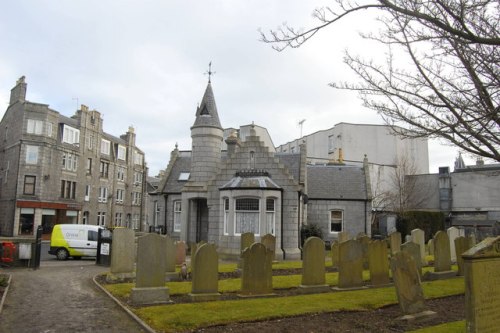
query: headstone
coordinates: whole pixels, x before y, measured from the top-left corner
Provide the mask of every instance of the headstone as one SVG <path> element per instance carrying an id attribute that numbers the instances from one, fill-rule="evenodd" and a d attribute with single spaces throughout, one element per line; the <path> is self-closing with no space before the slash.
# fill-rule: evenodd
<path id="1" fill-rule="evenodd" d="M 240 239 L 240 254 L 242 254 L 245 249 L 250 247 L 255 241 L 255 237 L 253 233 L 248 232 L 246 233 L 241 234 Z M 237 267 L 241 269 L 243 266 L 242 260 L 243 262 L 243 260 L 241 256 Z"/>
<path id="2" fill-rule="evenodd" d="M 458 270 L 457 275 L 462 276 L 464 275 L 463 271 L 464 269 L 463 264 L 464 266 L 464 260 L 463 262 L 462 254 L 466 252 L 469 248 L 468 239 L 462 236 L 455 238 L 454 245 L 456 253 L 457 262 Z"/>
<path id="3" fill-rule="evenodd" d="M 341 231 L 343 232 L 338 232 L 337 235 L 337 239 L 340 245 L 341 241 L 342 242 L 349 240 L 349 234 L 345 231 Z"/>
<path id="4" fill-rule="evenodd" d="M 176 257 L 175 261 L 176 265 L 180 265 L 184 263 L 186 260 L 186 243 L 183 241 L 180 241 L 176 242 Z"/>
<path id="5" fill-rule="evenodd" d="M 443 231 L 438 231 L 434 237 L 434 272 L 427 271 L 425 275 L 425 279 L 430 280 L 445 279 L 450 278 L 456 276 L 456 272 L 451 270 L 451 260 L 449 239 L 447 233 Z"/>
<path id="6" fill-rule="evenodd" d="M 400 319 L 413 319 L 417 317 L 427 316 L 435 314 L 431 311 L 427 311 L 424 301 L 424 296 L 420 278 L 415 261 L 409 253 L 405 251 L 402 251 L 397 253 L 391 258 L 390 265 L 400 307 L 403 313 L 403 317 Z"/>
<path id="7" fill-rule="evenodd" d="M 412 241 L 417 244 L 419 245 L 421 262 L 422 265 L 426 265 L 427 263 L 425 259 L 425 233 L 423 230 L 416 228 L 418 229 L 413 229 L 411 232 Z"/>
<path id="8" fill-rule="evenodd" d="M 218 257 L 215 245 L 203 243 L 197 247 L 196 252 L 191 256 L 196 258 L 192 266 L 192 290 L 189 295 L 193 301 L 204 301 L 217 300 L 221 297 L 218 291 Z"/>
<path id="9" fill-rule="evenodd" d="M 412 239 L 411 235 L 406 235 L 405 238 L 405 242 L 409 242 L 413 240 Z"/>
<path id="10" fill-rule="evenodd" d="M 361 243 L 362 247 L 363 263 L 363 268 L 368 270 L 369 266 L 368 250 L 370 239 L 369 237 L 363 234 L 357 238 L 357 241 Z"/>
<path id="11" fill-rule="evenodd" d="M 466 329 L 467 333 L 489 333 L 498 332 L 500 325 L 500 318 L 499 314 L 500 304 L 500 236 L 487 238 L 472 248 L 465 252 L 462 256 L 464 260 L 465 288 L 465 307 Z"/>
<path id="12" fill-rule="evenodd" d="M 130 297 L 132 304 L 139 305 L 165 303 L 169 302 L 169 290 L 165 285 L 165 238 L 155 233 L 151 233 L 138 238 L 136 274 L 136 283 L 131 292 Z"/>
<path id="13" fill-rule="evenodd" d="M 362 244 L 355 240 L 349 240 L 339 244 L 339 276 L 338 289 L 360 288 L 363 287 L 363 281 L 362 277 L 363 267 L 363 259 Z"/>
<path id="14" fill-rule="evenodd" d="M 165 239 L 165 280 L 168 281 L 173 281 L 180 280 L 179 275 L 176 271 L 176 245 L 173 239 L 170 236 L 166 235 L 162 237 L 166 238 Z"/>
<path id="15" fill-rule="evenodd" d="M 371 285 L 376 286 L 386 285 L 390 283 L 389 274 L 388 249 L 385 241 L 381 240 L 377 240 L 369 242 L 369 259 L 370 277 L 370 281 Z"/>
<path id="16" fill-rule="evenodd" d="M 449 239 L 450 249 L 451 262 L 454 263 L 455 263 L 457 259 L 456 255 L 455 246 L 455 239 L 460 236 L 460 231 L 458 228 L 454 227 L 451 227 L 447 229 L 447 234 Z"/>
<path id="17" fill-rule="evenodd" d="M 135 260 L 135 234 L 134 230 L 126 228 L 118 228 L 113 231 L 113 240 L 112 242 L 110 274 L 108 274 L 106 278 L 108 282 L 115 281 L 121 281 L 127 278 L 131 278 L 135 276 L 134 270 Z"/>
<path id="18" fill-rule="evenodd" d="M 242 284 L 241 290 L 239 296 L 243 297 L 269 295 L 273 294 L 272 283 L 272 262 L 273 252 L 269 250 L 261 243 L 254 243 L 249 247 L 248 247 L 243 251 L 242 256 L 243 262 L 241 282 Z"/>
<path id="19" fill-rule="evenodd" d="M 309 237 L 305 242 L 303 248 L 303 254 L 302 281 L 299 287 L 300 290 L 305 293 L 314 293 L 330 291 L 330 287 L 326 284 L 325 273 L 325 244 L 319 237 Z"/>
<path id="20" fill-rule="evenodd" d="M 418 272 L 421 277 L 422 275 L 422 264 L 420 246 L 412 241 L 410 241 L 401 245 L 401 250 L 407 253 L 412 256 L 412 257 L 415 262 L 416 267 Z"/>
<path id="21" fill-rule="evenodd" d="M 265 247 L 273 252 L 273 260 L 276 256 L 275 257 L 276 248 L 276 238 L 274 235 L 270 234 L 266 234 L 261 238 L 261 242 Z"/>
<path id="22" fill-rule="evenodd" d="M 401 233 L 399 232 L 394 232 L 389 235 L 389 241 L 390 245 L 391 255 L 393 255 L 401 250 L 401 242 L 402 244 L 401 237 Z"/>
<path id="23" fill-rule="evenodd" d="M 332 245 L 331 243 L 331 248 L 332 266 L 334 268 L 338 268 L 339 260 L 339 244 L 337 241 L 333 241 Z"/>
<path id="24" fill-rule="evenodd" d="M 206 244 L 206 242 L 205 241 L 201 241 L 198 243 L 192 243 L 190 247 L 190 264 L 191 268 L 194 267 L 195 263 L 195 254 L 198 248 L 204 244 Z"/>
<path id="25" fill-rule="evenodd" d="M 432 239 L 430 239 L 427 244 L 429 255 L 434 256 L 434 240 Z"/>

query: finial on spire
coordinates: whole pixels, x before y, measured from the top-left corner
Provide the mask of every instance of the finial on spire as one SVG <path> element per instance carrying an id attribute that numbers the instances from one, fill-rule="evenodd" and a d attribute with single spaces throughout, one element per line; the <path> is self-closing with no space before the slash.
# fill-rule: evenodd
<path id="1" fill-rule="evenodd" d="M 208 75 L 208 83 L 211 83 L 211 76 L 215 74 L 217 72 L 212 72 L 211 67 L 211 60 L 209 63 L 209 67 L 208 71 L 203 74 Z"/>

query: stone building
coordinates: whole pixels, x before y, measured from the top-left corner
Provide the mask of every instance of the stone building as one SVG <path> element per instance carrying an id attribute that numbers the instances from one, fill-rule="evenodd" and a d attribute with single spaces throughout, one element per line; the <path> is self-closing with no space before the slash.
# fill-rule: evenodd
<path id="1" fill-rule="evenodd" d="M 221 125 L 210 81 L 195 115 L 194 123 L 191 129 L 192 151 L 181 151 L 176 147 L 172 153 L 155 196 L 163 208 L 160 219 L 164 218 L 163 230 L 175 238 L 190 242 L 208 241 L 217 245 L 219 254 L 231 256 L 239 255 L 241 233 L 253 232 L 257 239 L 269 233 L 276 237 L 276 256 L 287 259 L 300 258 L 300 227 L 308 222 L 308 217 L 326 231 L 324 240 L 335 240 L 339 231 L 346 231 L 353 236 L 360 232 L 370 233 L 369 228 L 371 205 L 369 186 L 365 166 L 326 165 L 307 165 L 306 160 L 307 151 L 304 146 L 299 152 L 277 153 L 266 129 L 253 124 L 224 130 Z M 323 180 L 329 187 L 315 191 L 308 186 L 308 177 L 312 178 L 315 185 Z M 334 183 L 344 177 L 351 182 Z M 355 186 L 354 192 L 348 189 Z"/>
<path id="2" fill-rule="evenodd" d="M 123 136 L 115 137 L 103 131 L 103 120 L 100 113 L 83 105 L 72 117 L 65 117 L 45 104 L 26 101 L 27 84 L 22 76 L 11 91 L 9 105 L 0 123 L 0 236 L 32 235 L 39 225 L 43 226 L 44 233 L 50 233 L 54 224 L 65 223 L 77 223 L 109 226 L 123 226 L 141 230 L 144 211 L 143 196 L 146 172 L 144 154 L 136 145 L 136 134 L 131 126 Z"/>

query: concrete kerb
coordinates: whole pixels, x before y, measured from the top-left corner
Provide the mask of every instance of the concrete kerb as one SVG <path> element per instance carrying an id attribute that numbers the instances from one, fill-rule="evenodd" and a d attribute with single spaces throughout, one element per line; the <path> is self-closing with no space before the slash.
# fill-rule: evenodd
<path id="1" fill-rule="evenodd" d="M 7 283 L 7 287 L 5 289 L 2 297 L 0 301 L 0 314 L 1 314 L 5 300 L 9 290 L 12 278 L 12 275 L 8 274 L 4 274 L 9 276 Z"/>
<path id="2" fill-rule="evenodd" d="M 148 332 L 151 333 L 156 333 L 156 331 L 149 326 L 145 322 L 132 312 L 129 308 L 124 305 L 115 297 L 99 283 L 96 279 L 98 275 L 97 275 L 95 276 L 94 276 L 93 280 L 96 286 L 100 289 L 108 296 L 117 304 L 132 318 Z"/>

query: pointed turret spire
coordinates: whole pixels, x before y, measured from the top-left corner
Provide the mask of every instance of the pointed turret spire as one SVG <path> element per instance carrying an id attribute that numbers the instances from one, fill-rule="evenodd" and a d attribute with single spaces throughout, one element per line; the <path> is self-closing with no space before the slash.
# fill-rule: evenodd
<path id="1" fill-rule="evenodd" d="M 205 126 L 213 127 L 222 128 L 220 122 L 215 101 L 214 95 L 212 89 L 211 83 L 209 82 L 205 91 L 204 95 L 200 104 L 197 108 L 195 121 L 192 127 L 196 127 Z"/>

